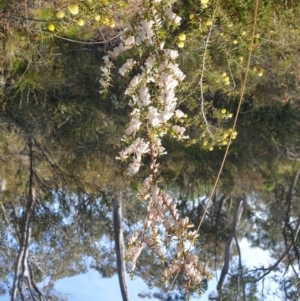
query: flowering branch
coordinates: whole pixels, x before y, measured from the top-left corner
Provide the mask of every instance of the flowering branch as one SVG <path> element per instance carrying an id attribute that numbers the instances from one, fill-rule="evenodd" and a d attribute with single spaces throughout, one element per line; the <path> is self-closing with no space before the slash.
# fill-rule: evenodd
<path id="1" fill-rule="evenodd" d="M 136 196 L 142 201 L 147 201 L 147 216 L 141 229 L 128 236 L 129 245 L 126 255 L 127 260 L 131 261 L 132 272 L 143 248 L 148 247 L 162 262 L 166 262 L 166 251 L 175 244 L 175 256 L 171 259 L 168 267 L 164 270 L 163 279 L 166 283 L 180 271 L 187 280 L 187 292 L 193 284 L 200 284 L 204 278 L 210 278 L 210 274 L 205 264 L 200 262 L 196 255 L 187 253 L 198 234 L 190 229 L 195 226 L 190 224 L 188 218 L 181 218 L 171 197 L 165 192 L 160 190 L 157 184 L 157 174 L 159 170 L 158 158 L 167 153 L 162 144 L 162 137 L 168 134 L 178 140 L 188 139 L 183 126 L 179 126 L 175 122 L 182 121 L 185 115 L 178 107 L 178 100 L 175 94 L 175 90 L 185 77 L 176 61 L 179 55 L 178 51 L 164 48 L 165 42 L 163 36 L 164 26 L 176 26 L 180 24 L 181 18 L 172 12 L 170 5 L 166 2 L 155 0 L 144 6 L 130 27 L 123 31 L 120 44 L 111 51 L 103 58 L 105 66 L 101 68 L 102 76 L 100 83 L 103 88 L 101 92 L 105 92 L 110 84 L 110 74 L 113 60 L 131 49 L 137 49 L 141 53 L 147 53 L 145 60 L 140 64 L 133 59 L 128 59 L 118 71 L 121 76 L 126 76 L 132 72 L 133 67 L 140 67 L 138 73 L 134 75 L 129 83 L 125 93 L 129 98 L 130 113 L 131 119 L 124 133 L 123 140 L 128 146 L 121 151 L 116 159 L 123 161 L 129 160 L 128 175 L 135 176 L 139 171 L 143 157 L 150 156 L 150 175 L 145 179 L 142 187 Z"/>

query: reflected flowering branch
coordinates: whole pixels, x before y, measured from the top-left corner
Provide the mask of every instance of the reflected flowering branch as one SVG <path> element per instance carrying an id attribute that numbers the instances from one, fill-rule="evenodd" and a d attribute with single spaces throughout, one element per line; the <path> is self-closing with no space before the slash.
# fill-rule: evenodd
<path id="1" fill-rule="evenodd" d="M 185 78 L 176 61 L 179 55 L 178 51 L 164 48 L 166 32 L 166 27 L 173 28 L 180 24 L 181 18 L 173 12 L 169 3 L 164 1 L 156 0 L 144 5 L 129 28 L 125 29 L 122 35 L 120 44 L 103 57 L 104 65 L 101 69 L 102 75 L 100 82 L 102 89 L 100 93 L 106 92 L 111 83 L 111 77 L 110 72 L 113 65 L 112 61 L 130 50 L 137 50 L 143 60 L 138 62 L 131 58 L 127 60 L 119 70 L 119 74 L 124 77 L 129 75 L 134 66 L 137 71 L 131 79 L 125 92 L 129 99 L 130 112 L 131 119 L 125 131 L 122 139 L 127 145 L 115 159 L 130 162 L 127 174 L 133 177 L 138 173 L 144 157 L 150 157 L 150 175 L 145 179 L 142 187 L 136 196 L 141 200 L 147 202 L 147 215 L 142 228 L 136 231 L 128 237 L 128 249 L 126 253 L 126 259 L 131 262 L 131 268 L 133 273 L 142 250 L 147 247 L 164 263 L 166 262 L 166 254 L 168 249 L 175 244 L 175 254 L 164 271 L 163 276 L 164 283 L 168 283 L 172 277 L 176 278 L 180 271 L 186 279 L 186 288 L 189 293 L 190 287 L 201 287 L 201 283 L 204 278 L 212 278 L 205 263 L 201 262 L 196 255 L 189 253 L 190 248 L 198 234 L 190 229 L 195 226 L 190 224 L 188 217 L 182 219 L 170 195 L 158 188 L 157 177 L 159 167 L 158 158 L 167 153 L 162 144 L 162 137 L 168 134 L 178 140 L 188 139 L 185 127 L 177 125 L 178 120 L 182 124 L 186 115 L 178 108 L 178 100 L 175 93 L 176 89 Z"/>

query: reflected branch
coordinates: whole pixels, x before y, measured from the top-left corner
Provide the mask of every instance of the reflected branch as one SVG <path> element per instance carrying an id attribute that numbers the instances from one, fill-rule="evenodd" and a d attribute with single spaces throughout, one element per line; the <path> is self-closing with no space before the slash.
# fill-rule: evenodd
<path id="1" fill-rule="evenodd" d="M 234 238 L 236 235 L 237 227 L 239 223 L 243 209 L 244 205 L 244 201 L 243 199 L 239 199 L 237 203 L 237 204 L 233 221 L 232 226 L 232 230 L 226 244 L 224 258 L 224 264 L 221 273 L 220 278 L 217 285 L 217 290 L 219 291 L 219 295 L 221 295 L 222 289 L 224 284 L 225 278 L 228 273 L 229 268 L 231 248 L 232 242 Z"/>
<path id="2" fill-rule="evenodd" d="M 113 215 L 114 229 L 115 241 L 115 245 L 117 260 L 117 267 L 120 287 L 123 301 L 129 301 L 128 291 L 126 281 L 126 273 L 124 255 L 124 240 L 121 221 L 122 222 L 122 207 L 121 199 L 119 198 L 114 198 L 113 201 Z"/>

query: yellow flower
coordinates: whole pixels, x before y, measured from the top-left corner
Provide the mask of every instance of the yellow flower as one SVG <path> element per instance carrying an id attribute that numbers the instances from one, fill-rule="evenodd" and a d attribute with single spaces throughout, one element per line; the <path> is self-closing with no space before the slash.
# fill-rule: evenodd
<path id="1" fill-rule="evenodd" d="M 100 15 L 97 15 L 94 17 L 95 21 L 99 21 L 100 19 Z"/>
<path id="2" fill-rule="evenodd" d="M 209 143 L 208 142 L 206 139 L 203 143 L 203 146 L 205 146 Z"/>
<path id="3" fill-rule="evenodd" d="M 62 19 L 65 15 L 63 11 L 59 11 L 56 13 L 56 17 L 59 19 Z"/>
<path id="4" fill-rule="evenodd" d="M 116 24 L 115 23 L 114 19 L 111 19 L 109 23 L 109 26 L 112 28 L 114 28 Z"/>
<path id="5" fill-rule="evenodd" d="M 192 12 L 189 16 L 190 21 L 191 20 L 194 19 L 195 16 Z"/>
<path id="6" fill-rule="evenodd" d="M 72 4 L 68 6 L 68 9 L 72 15 L 77 15 L 79 12 L 79 6 L 76 4 Z"/>
<path id="7" fill-rule="evenodd" d="M 210 0 L 202 0 L 200 1 L 202 5 L 204 8 L 208 6 L 207 5 L 209 1 Z"/>
<path id="8" fill-rule="evenodd" d="M 222 74 L 222 77 L 226 77 L 227 75 L 226 71 L 225 73 L 224 71 Z"/>
<path id="9" fill-rule="evenodd" d="M 256 74 L 260 77 L 263 76 L 263 72 L 264 74 L 263 70 L 258 70 L 260 71 Z"/>
<path id="10" fill-rule="evenodd" d="M 234 39 L 233 44 L 238 44 L 238 42 L 239 41 L 235 40 Z"/>
<path id="11" fill-rule="evenodd" d="M 184 48 L 184 44 L 185 45 L 183 41 L 179 41 L 177 44 L 178 47 L 180 48 Z"/>
<path id="12" fill-rule="evenodd" d="M 52 24 L 51 23 L 48 27 L 48 30 L 52 32 L 55 30 L 55 26 Z"/>
<path id="13" fill-rule="evenodd" d="M 227 26 L 229 28 L 233 27 L 233 23 L 228 23 Z"/>
<path id="14" fill-rule="evenodd" d="M 225 114 L 226 113 L 226 109 L 224 107 L 221 111 L 222 114 Z"/>
<path id="15" fill-rule="evenodd" d="M 186 41 L 186 35 L 183 33 L 181 33 L 180 35 L 179 33 L 178 40 L 182 42 Z"/>
<path id="16" fill-rule="evenodd" d="M 212 151 L 213 149 L 213 147 L 211 145 L 209 148 L 209 151 Z"/>
<path id="17" fill-rule="evenodd" d="M 80 26 L 84 26 L 85 22 L 83 19 L 79 19 L 77 22 L 78 25 Z"/>
<path id="18" fill-rule="evenodd" d="M 208 26 L 211 26 L 212 24 L 212 20 L 207 20 L 205 24 Z"/>
<path id="19" fill-rule="evenodd" d="M 243 36 L 246 35 L 246 31 L 242 31 L 241 35 Z"/>
<path id="20" fill-rule="evenodd" d="M 233 114 L 232 113 L 228 113 L 227 117 L 228 115 L 228 118 L 232 118 Z"/>

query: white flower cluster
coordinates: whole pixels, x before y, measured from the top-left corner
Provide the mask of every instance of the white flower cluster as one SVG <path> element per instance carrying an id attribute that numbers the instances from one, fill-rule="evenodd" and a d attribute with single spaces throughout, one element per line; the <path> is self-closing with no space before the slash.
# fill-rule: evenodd
<path id="1" fill-rule="evenodd" d="M 128 50 L 132 48 L 135 44 L 135 37 L 133 36 L 127 36 L 126 32 L 128 31 L 124 30 L 124 32 L 121 37 L 121 41 L 119 45 L 112 50 L 114 51 L 108 51 L 108 55 L 104 56 L 103 59 L 105 66 L 100 68 L 101 72 L 102 71 L 101 75 L 101 79 L 99 81 L 102 87 L 101 91 L 100 89 L 100 94 L 104 93 L 108 89 L 111 78 L 110 77 L 111 72 L 111 68 L 113 65 L 111 59 L 115 59 Z M 119 70 L 120 74 L 124 76 L 124 75 L 130 71 L 136 62 L 131 59 L 129 59 Z"/>
<path id="2" fill-rule="evenodd" d="M 104 90 L 108 88 L 110 77 L 111 61 L 128 50 L 136 46 L 140 49 L 140 53 L 147 53 L 147 57 L 143 56 L 143 61 L 138 72 L 132 78 L 125 92 L 130 99 L 128 104 L 131 108 L 131 119 L 125 131 L 123 139 L 129 146 L 121 151 L 116 159 L 124 161 L 129 159 L 128 175 L 133 176 L 139 171 L 144 156 L 148 155 L 151 160 L 150 165 L 151 175 L 145 179 L 142 187 L 137 196 L 141 201 L 147 201 L 147 216 L 143 225 L 143 229 L 135 232 L 128 237 L 129 247 L 126 253 L 127 260 L 131 261 L 131 267 L 133 271 L 142 249 L 146 246 L 152 250 L 162 261 L 166 261 L 166 251 L 172 240 L 177 242 L 175 255 L 165 273 L 165 280 L 181 270 L 189 280 L 199 283 L 206 274 L 199 267 L 198 258 L 189 254 L 189 249 L 198 235 L 196 231 L 190 231 L 191 225 L 188 218 L 181 218 L 176 206 L 168 194 L 158 189 L 157 182 L 157 175 L 159 164 L 156 160 L 167 152 L 162 145 L 161 137 L 169 133 L 178 140 L 189 138 L 185 134 L 185 128 L 175 123 L 185 117 L 184 113 L 178 109 L 178 100 L 174 93 L 180 82 L 184 80 L 185 76 L 175 61 L 179 55 L 176 50 L 164 49 L 164 42 L 157 33 L 162 30 L 165 22 L 172 26 L 180 24 L 181 18 L 171 11 L 171 7 L 167 6 L 159 0 L 145 2 L 144 12 L 141 10 L 136 22 L 122 34 L 120 45 L 116 47 L 104 58 L 105 66 L 101 70 L 105 79 L 100 82 Z M 128 59 L 118 71 L 121 76 L 128 75 L 138 63 L 132 59 Z M 143 138 L 139 137 L 139 133 L 143 134 Z"/>
<path id="3" fill-rule="evenodd" d="M 119 70 L 119 73 L 123 76 L 125 76 L 130 70 L 131 72 L 131 70 L 136 63 L 137 62 L 132 59 L 127 59 L 126 63 L 124 64 L 123 65 Z"/>
<path id="4" fill-rule="evenodd" d="M 140 167 L 142 158 L 142 155 L 148 153 L 149 151 L 149 146 L 150 142 L 138 137 L 132 144 L 119 153 L 121 157 L 116 157 L 116 159 L 122 160 L 126 160 L 127 158 L 132 157 L 132 161 L 129 165 L 128 171 L 128 175 L 132 176 L 136 174 L 138 171 Z"/>
<path id="5" fill-rule="evenodd" d="M 101 76 L 102 76 L 99 82 L 102 86 L 104 90 L 100 90 L 100 93 L 102 93 L 108 88 L 110 79 L 110 75 L 112 64 L 108 56 L 104 56 L 103 58 L 105 66 L 103 66 L 99 69 L 102 71 Z"/>
<path id="6" fill-rule="evenodd" d="M 150 55 L 146 60 L 144 64 L 141 68 L 142 72 L 134 76 L 126 89 L 125 94 L 131 97 L 129 104 L 132 108 L 130 124 L 125 131 L 125 136 L 129 136 L 134 137 L 140 128 L 145 122 L 144 118 L 149 122 L 147 126 L 158 131 L 159 136 L 153 134 L 149 142 L 153 147 L 154 153 L 151 154 L 149 149 L 149 155 L 155 154 L 155 158 L 165 153 L 161 143 L 160 137 L 166 134 L 170 130 L 179 140 L 188 138 L 184 133 L 186 128 L 176 125 L 169 123 L 173 116 L 175 120 L 185 117 L 184 113 L 178 109 L 177 99 L 175 96 L 175 89 L 185 76 L 174 61 L 172 60 L 178 56 L 177 51 L 167 49 L 162 52 L 159 64 L 155 55 Z M 157 97 L 151 99 L 150 91 L 155 89 Z M 127 67 L 127 63 L 126 67 L 122 66 L 121 75 Z M 132 159 L 135 160 L 134 156 Z"/>
<path id="7" fill-rule="evenodd" d="M 142 141 L 138 137 L 127 149 L 120 152 L 118 159 L 124 160 L 129 158 L 131 162 L 128 169 L 128 174 L 133 176 L 139 171 L 142 155 L 149 154 L 153 159 L 166 153 L 161 144 L 161 137 L 169 131 L 179 140 L 188 138 L 184 133 L 186 129 L 173 123 L 177 120 L 186 116 L 178 108 L 177 99 L 175 96 L 175 89 L 185 77 L 178 64 L 174 62 L 178 56 L 178 51 L 164 48 L 164 42 L 157 41 L 155 31 L 162 29 L 163 23 L 159 16 L 165 16 L 167 22 L 171 22 L 179 24 L 180 18 L 173 13 L 169 7 L 161 6 L 163 13 L 159 15 L 157 11 L 160 1 L 156 1 L 154 5 L 146 13 L 148 19 L 152 12 L 152 20 L 145 20 L 141 18 L 137 25 L 131 27 L 124 31 L 122 35 L 120 44 L 111 51 L 108 52 L 108 56 L 103 57 L 105 65 L 101 67 L 102 75 L 100 82 L 103 88 L 102 93 L 109 87 L 110 77 L 110 72 L 112 65 L 111 59 L 115 59 L 126 51 L 136 46 L 141 47 L 159 47 L 160 51 L 154 50 L 149 54 L 140 68 L 141 72 L 133 76 L 125 92 L 130 97 L 129 104 L 132 109 L 130 122 L 125 131 L 124 141 L 132 140 L 135 136 L 142 126 L 144 131 L 146 129 L 152 131 L 151 138 L 148 134 L 148 141 Z M 130 58 L 123 65 L 119 70 L 121 76 L 127 75 L 138 62 Z M 151 165 L 152 171 L 157 171 L 157 164 Z M 153 93 L 155 97 L 151 96 Z"/>

